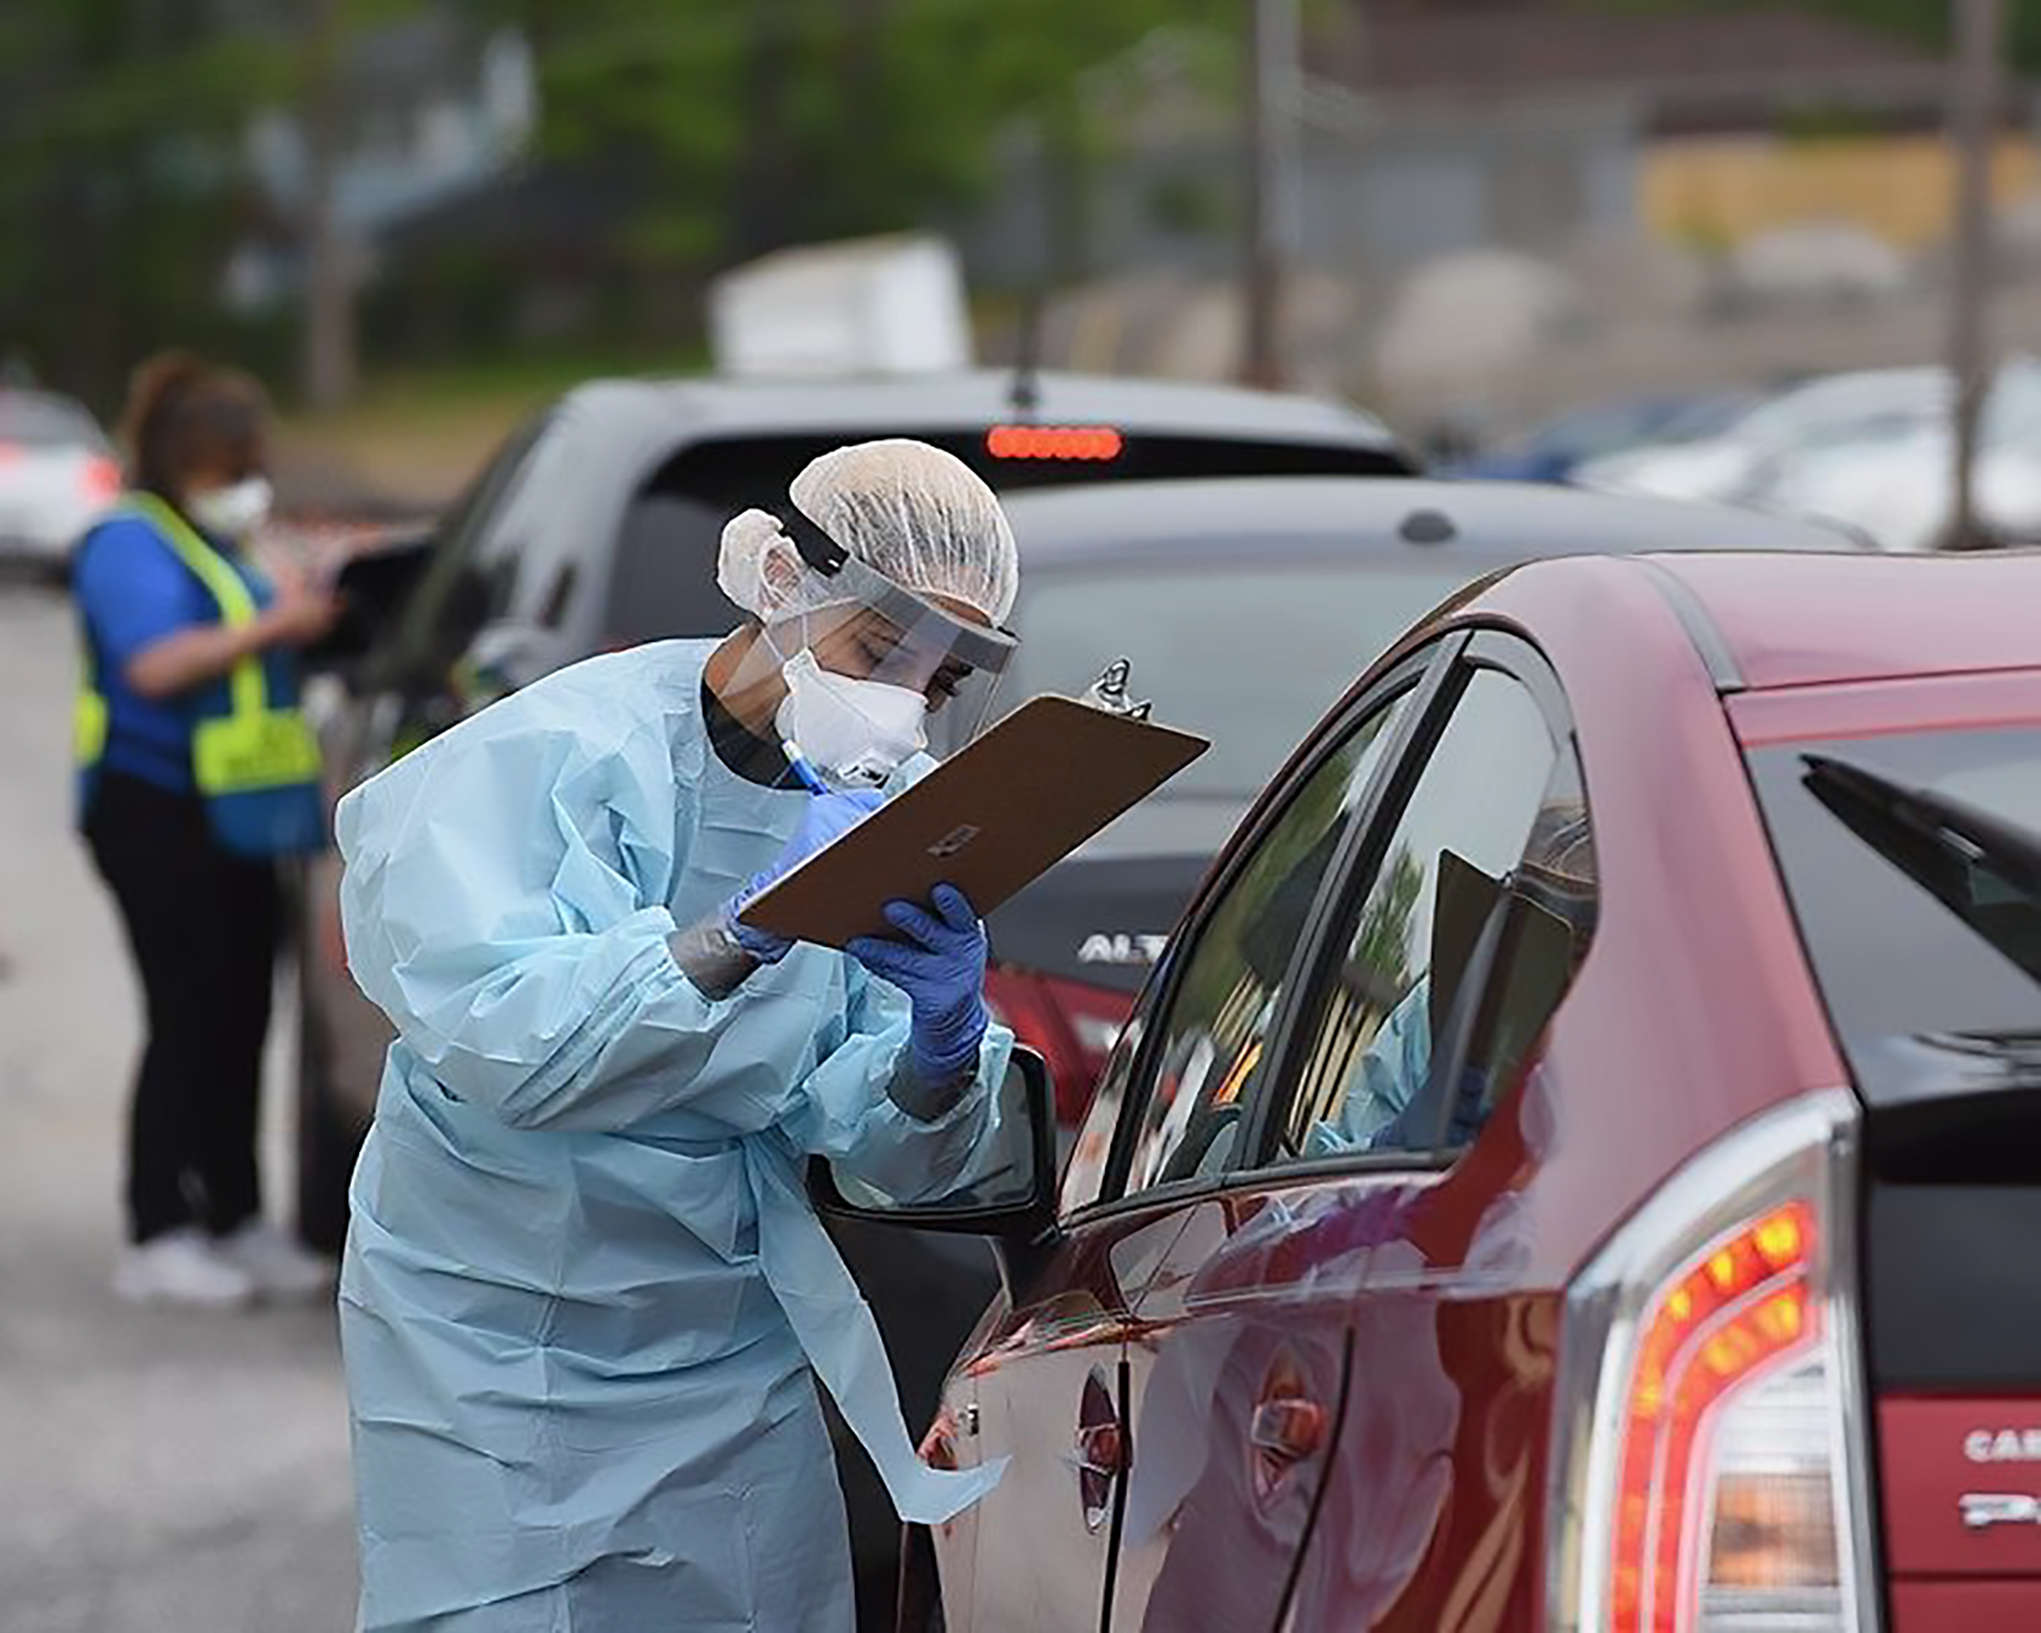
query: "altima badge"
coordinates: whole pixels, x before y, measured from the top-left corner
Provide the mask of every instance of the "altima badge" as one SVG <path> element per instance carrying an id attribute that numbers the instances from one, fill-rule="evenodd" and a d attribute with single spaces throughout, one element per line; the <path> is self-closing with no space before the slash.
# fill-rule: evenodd
<path id="1" fill-rule="evenodd" d="M 1082 963 L 1128 966 L 1151 966 L 1159 960 L 1168 943 L 1168 935 L 1158 934 L 1101 933 L 1089 934 L 1080 944 L 1078 956 Z"/>
<path id="2" fill-rule="evenodd" d="M 2006 1525 L 2041 1526 L 2041 1497 L 2027 1494 L 1965 1493 L 1959 1499 L 1965 1529 L 1983 1530 Z"/>

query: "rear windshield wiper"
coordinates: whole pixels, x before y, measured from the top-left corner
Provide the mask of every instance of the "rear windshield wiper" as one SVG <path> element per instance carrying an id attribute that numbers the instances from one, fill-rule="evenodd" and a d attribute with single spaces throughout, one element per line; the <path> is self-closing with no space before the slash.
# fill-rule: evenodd
<path id="1" fill-rule="evenodd" d="M 1805 787 L 1839 820 L 2036 979 L 2041 979 L 2041 841 L 2041 835 L 1960 799 L 1904 783 L 1829 756 L 1808 754 Z"/>

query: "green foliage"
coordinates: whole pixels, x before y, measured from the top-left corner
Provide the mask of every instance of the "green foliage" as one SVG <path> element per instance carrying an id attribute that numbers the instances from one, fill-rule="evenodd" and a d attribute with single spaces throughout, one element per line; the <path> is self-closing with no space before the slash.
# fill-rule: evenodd
<path id="1" fill-rule="evenodd" d="M 54 380 L 109 406 L 136 357 L 170 342 L 222 350 L 278 375 L 290 372 L 288 324 L 252 325 L 221 310 L 222 276 L 236 247 L 253 239 L 288 250 L 304 227 L 259 197 L 245 164 L 250 121 L 265 108 L 314 119 L 361 33 L 428 8 L 456 14 L 476 31 L 515 26 L 534 44 L 540 84 L 539 158 L 585 169 L 626 204 L 592 243 L 565 246 L 601 298 L 607 332 L 673 335 L 694 319 L 693 292 L 715 267 L 780 244 L 934 223 L 983 195 L 998 175 L 1007 134 L 1030 129 L 1071 210 L 1117 109 L 1089 72 L 1166 25 L 1236 36 L 1246 15 L 1236 0 L 302 0 L 278 8 L 221 0 L 0 0 L 0 339 L 0 355 L 24 354 Z M 497 343 L 514 328 L 521 267 L 485 253 L 444 255 L 403 270 L 413 286 L 371 294 L 370 337 L 442 332 L 454 351 Z"/>
<path id="2" fill-rule="evenodd" d="M 249 108 L 278 85 L 279 60 L 261 43 L 208 29 L 194 7 L 161 7 L 128 0 L 9 0 L 0 10 L 0 243 L 0 348 L 26 359 L 108 406 L 135 356 L 172 340 L 209 345 L 232 339 L 216 311 L 222 260 L 248 215 L 236 139 Z"/>
<path id="3" fill-rule="evenodd" d="M 1199 22 L 1234 28 L 1238 10 L 1219 0 L 727 0 L 584 0 L 569 11 L 531 0 L 530 24 L 540 47 L 545 147 L 555 155 L 618 166 L 643 183 L 643 202 L 627 246 L 642 257 L 665 262 L 715 262 L 786 242 L 906 227 L 927 221 L 978 196 L 994 177 L 997 137 L 1019 120 L 1032 122 L 1054 155 L 1071 162 L 1085 151 L 1085 109 L 1077 89 L 1083 70 L 1124 52 L 1157 27 Z"/>

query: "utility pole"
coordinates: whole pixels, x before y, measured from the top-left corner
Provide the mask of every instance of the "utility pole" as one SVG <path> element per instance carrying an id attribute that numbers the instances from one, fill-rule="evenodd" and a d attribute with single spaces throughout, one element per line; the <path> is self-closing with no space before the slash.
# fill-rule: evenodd
<path id="1" fill-rule="evenodd" d="M 310 407 L 335 408 L 352 396 L 358 380 L 354 315 L 355 251 L 338 216 L 337 185 L 345 118 L 344 81 L 350 0 L 319 0 L 311 11 L 302 44 L 303 122 L 307 160 L 302 225 L 304 260 L 303 392 Z"/>
<path id="2" fill-rule="evenodd" d="M 1949 545 L 1962 550 L 1978 543 L 1975 470 L 1983 412 L 1995 372 L 1990 352 L 1988 311 L 1993 255 L 1991 176 L 2001 108 L 2000 64 L 2004 33 L 2002 0 L 1956 0 L 1956 47 L 1951 80 L 1951 129 L 1957 157 L 1958 193 L 1953 253 L 1950 328 L 1950 368 L 1955 390 L 1952 444 L 1953 501 Z"/>
<path id="3" fill-rule="evenodd" d="M 1246 91 L 1246 154 L 1243 287 L 1244 349 L 1242 375 L 1248 384 L 1274 389 L 1283 383 L 1281 320 L 1286 268 L 1296 244 L 1296 112 L 1300 79 L 1298 0 L 1253 0 Z"/>

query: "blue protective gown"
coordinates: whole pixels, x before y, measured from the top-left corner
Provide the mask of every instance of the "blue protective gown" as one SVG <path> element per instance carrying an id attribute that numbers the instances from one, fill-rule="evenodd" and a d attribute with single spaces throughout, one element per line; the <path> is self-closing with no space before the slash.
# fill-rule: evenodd
<path id="1" fill-rule="evenodd" d="M 712 911 L 780 853 L 808 796 L 758 787 L 726 767 L 708 744 L 699 693 L 710 643 L 666 642 L 584 662 L 554 675 L 438 737 L 350 795 L 339 808 L 344 920 L 351 970 L 398 1030 L 352 1193 L 353 1218 L 340 1289 L 363 1557 L 362 1628 L 594 1633 L 847 1630 L 852 1618 L 845 1520 L 812 1376 L 827 1384 L 908 1517 L 930 1523 L 968 1505 L 998 1474 L 930 1471 L 912 1455 L 876 1328 L 804 1195 L 803 1158 L 821 1153 L 903 1200 L 941 1194 L 986 1151 L 1012 1035 L 993 1028 L 975 1082 L 947 1115 L 917 1123 L 886 1092 L 909 1035 L 905 996 L 836 952 L 803 945 L 719 1002 L 704 997 L 673 962 L 666 938 Z"/>

